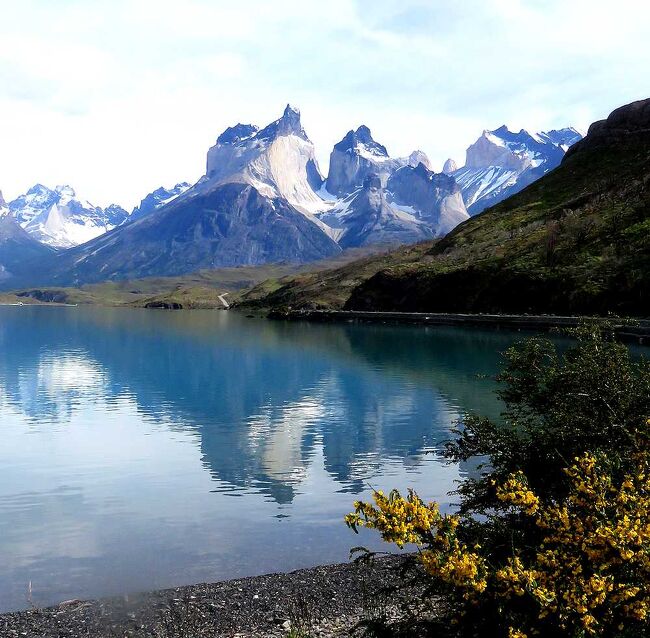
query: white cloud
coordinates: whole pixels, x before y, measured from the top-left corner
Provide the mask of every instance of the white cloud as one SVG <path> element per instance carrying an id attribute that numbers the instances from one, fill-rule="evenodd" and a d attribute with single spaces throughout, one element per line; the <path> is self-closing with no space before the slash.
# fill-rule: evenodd
<path id="1" fill-rule="evenodd" d="M 650 6 L 643 0 L 619 0 L 615 6 L 604 0 L 466 0 L 455 4 L 444 0 L 331 0 L 327 2 L 287 0 L 93 0 L 21 0 L 0 0 L 0 144 L 0 187 L 11 198 L 38 181 L 50 184 L 71 182 L 81 195 L 101 205 L 114 201 L 130 207 L 157 185 L 197 179 L 203 171 L 206 150 L 225 127 L 239 121 L 264 124 L 279 116 L 286 101 L 300 105 L 308 133 L 316 143 L 323 169 L 332 146 L 349 129 L 365 122 L 393 154 L 406 154 L 416 147 L 424 149 L 439 167 L 448 155 L 459 159 L 481 130 L 507 123 L 515 128 L 541 129 L 572 124 L 584 127 L 622 103 L 644 97 L 650 86 L 650 49 L 647 45 Z"/>

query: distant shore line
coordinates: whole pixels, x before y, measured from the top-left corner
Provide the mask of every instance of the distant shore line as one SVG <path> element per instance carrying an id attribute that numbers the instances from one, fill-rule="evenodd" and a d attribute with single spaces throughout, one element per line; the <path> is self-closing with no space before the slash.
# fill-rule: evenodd
<path id="1" fill-rule="evenodd" d="M 435 313 L 415 312 L 325 310 L 324 310 L 290 310 L 286 311 L 272 311 L 267 315 L 271 319 L 279 319 L 293 321 L 369 323 L 423 325 L 436 325 L 480 327 L 495 329 L 511 329 L 548 331 L 553 329 L 578 327 L 583 321 L 608 322 L 613 324 L 618 337 L 624 340 L 650 344 L 650 320 L 576 316 L 506 314 Z"/>

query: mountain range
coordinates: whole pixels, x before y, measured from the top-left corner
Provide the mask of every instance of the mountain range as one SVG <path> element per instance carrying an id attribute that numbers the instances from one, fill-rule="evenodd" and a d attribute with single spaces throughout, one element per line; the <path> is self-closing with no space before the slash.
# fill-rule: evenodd
<path id="1" fill-rule="evenodd" d="M 441 173 L 434 172 L 426 154 L 418 149 L 406 157 L 391 158 L 385 146 L 373 139 L 370 129 L 363 125 L 347 133 L 332 149 L 327 177 L 321 174 L 313 145 L 302 126 L 299 111 L 288 105 L 279 119 L 262 128 L 249 124 L 237 124 L 226 129 L 207 152 L 206 173 L 196 184 L 180 183 L 170 189 L 160 188 L 146 196 L 131 213 L 114 204 L 104 209 L 79 198 L 69 185 L 50 189 L 39 184 L 4 207 L 25 234 L 12 238 L 11 251 L 15 255 L 19 244 L 26 245 L 21 263 L 9 258 L 9 240 L 0 238 L 0 264 L 7 285 L 76 284 L 157 275 L 179 275 L 203 268 L 261 264 L 271 262 L 306 262 L 332 256 L 345 249 L 362 246 L 407 244 L 444 235 L 478 211 L 510 195 L 558 165 L 567 148 L 581 136 L 574 128 L 540 134 L 511 133 L 505 126 L 484 134 L 467 151 L 466 165 L 459 169 L 449 160 Z M 38 250 L 28 238 L 51 249 Z"/>
<path id="2" fill-rule="evenodd" d="M 293 309 L 333 309 L 422 312 L 517 313 L 584 314 L 650 316 L 650 99 L 628 104 L 613 111 L 606 119 L 592 124 L 586 136 L 568 149 L 559 166 L 517 193 L 457 227 L 444 237 L 353 262 L 338 268 L 288 278 L 272 289 L 262 286 L 247 292 L 243 305 L 250 308 Z"/>
<path id="3" fill-rule="evenodd" d="M 461 189 L 465 203 L 470 214 L 474 215 L 518 192 L 528 185 L 559 165 L 567 149 L 584 137 L 576 128 L 567 128 L 532 134 L 522 129 L 518 133 L 512 132 L 504 125 L 492 131 L 484 131 L 477 141 L 467 148 L 465 166 L 458 168 L 453 160 L 447 160 L 442 172 L 453 176 Z"/>

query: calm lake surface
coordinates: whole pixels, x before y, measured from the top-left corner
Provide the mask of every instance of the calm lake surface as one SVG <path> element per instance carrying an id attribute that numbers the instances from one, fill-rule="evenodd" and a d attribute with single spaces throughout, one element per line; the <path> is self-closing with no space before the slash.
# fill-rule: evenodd
<path id="1" fill-rule="evenodd" d="M 374 536 L 356 537 L 341 521 L 357 497 L 368 497 L 370 488 L 415 487 L 422 496 L 448 504 L 455 482 L 472 469 L 442 464 L 436 450 L 466 409 L 496 416 L 499 410 L 489 378 L 498 368 L 499 355 L 519 334 L 447 328 L 293 324 L 247 319 L 230 312 L 174 312 L 118 309 L 23 307 L 0 307 L 0 611 L 25 608 L 30 580 L 36 605 L 277 571 L 347 560 L 349 548 L 361 543 L 373 546 Z"/>

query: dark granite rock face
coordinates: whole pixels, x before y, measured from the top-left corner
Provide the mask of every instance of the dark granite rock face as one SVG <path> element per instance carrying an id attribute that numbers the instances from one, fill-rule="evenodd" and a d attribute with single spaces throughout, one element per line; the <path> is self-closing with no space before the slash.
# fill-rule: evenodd
<path id="1" fill-rule="evenodd" d="M 308 139 L 301 123 L 300 111 L 288 104 L 287 104 L 281 118 L 273 122 L 257 133 L 258 139 L 273 139 L 278 136 L 294 134 L 306 140 Z"/>
<path id="2" fill-rule="evenodd" d="M 362 125 L 356 131 L 350 130 L 341 141 L 335 145 L 331 154 L 329 172 L 326 183 L 327 191 L 334 195 L 340 196 L 349 194 L 362 186 L 366 177 L 371 173 L 387 175 L 401 164 L 389 159 L 386 148 L 374 140 L 368 127 Z"/>
<path id="3" fill-rule="evenodd" d="M 405 166 L 394 172 L 388 180 L 387 189 L 391 194 L 394 202 L 400 205 L 409 207 L 415 211 L 418 219 L 428 224 L 436 235 L 443 235 L 468 218 L 460 189 L 454 178 L 443 173 L 433 173 L 421 163 L 415 167 Z"/>
<path id="4" fill-rule="evenodd" d="M 232 144 L 240 141 L 243 139 L 247 138 L 256 133 L 259 129 L 257 126 L 249 124 L 243 124 L 239 123 L 234 126 L 228 127 L 217 139 L 217 143 L 224 144 Z"/>
<path id="5" fill-rule="evenodd" d="M 363 185 L 350 204 L 348 213 L 345 217 L 344 225 L 345 231 L 338 243 L 345 248 L 371 244 L 396 244 L 416 242 L 433 236 L 433 231 L 428 227 L 420 223 L 415 219 L 400 216 L 398 211 L 391 207 L 386 198 L 386 193 L 382 186 L 382 181 L 379 175 L 372 173 L 365 177 Z"/>
<path id="6" fill-rule="evenodd" d="M 374 140 L 370 130 L 367 126 L 361 124 L 356 131 L 350 130 L 341 141 L 334 145 L 334 149 L 343 152 L 355 149 L 360 145 L 364 146 L 375 155 L 379 156 L 388 157 L 388 153 L 386 147 Z"/>
<path id="7" fill-rule="evenodd" d="M 39 276 L 38 282 L 70 284 L 161 275 L 177 275 L 212 267 L 260 264 L 279 261 L 302 262 L 323 258 L 340 252 L 339 246 L 315 224 L 281 199 L 265 197 L 250 185 L 233 183 L 220 186 L 209 192 L 188 197 L 164 207 L 137 221 L 110 232 L 82 246 L 69 250 L 52 260 L 45 274 Z"/>
<path id="8" fill-rule="evenodd" d="M 309 159 L 306 164 L 307 181 L 309 185 L 314 191 L 318 191 L 322 186 L 325 180 L 321 174 L 317 163 L 315 159 Z"/>
<path id="9" fill-rule="evenodd" d="M 160 187 L 149 194 L 141 200 L 140 205 L 133 210 L 128 221 L 134 221 L 151 213 L 186 191 L 192 186 L 186 182 L 182 182 L 177 184 L 171 189 Z"/>
<path id="10" fill-rule="evenodd" d="M 436 173 L 427 169 L 421 162 L 414 168 L 409 166 L 401 168 L 390 177 L 387 188 L 400 200 L 406 202 L 422 211 L 433 211 L 443 198 L 450 194 L 459 193 L 460 189 L 452 176 L 442 173 Z"/>
<path id="11" fill-rule="evenodd" d="M 586 137 L 572 146 L 567 152 L 565 158 L 585 150 L 589 150 L 613 144 L 626 144 L 630 143 L 637 144 L 640 139 L 647 139 L 650 143 L 650 98 L 633 102 L 627 105 L 615 109 L 606 119 L 595 122 L 590 126 Z"/>
<path id="12" fill-rule="evenodd" d="M 129 217 L 129 213 L 125 209 L 120 206 L 116 204 L 111 204 L 103 210 L 104 215 L 107 225 L 115 227 L 120 225 L 126 221 Z"/>

